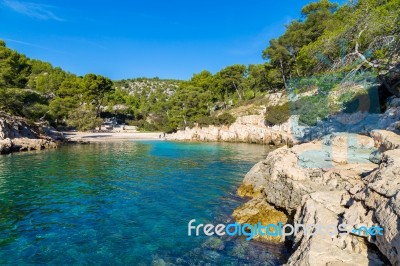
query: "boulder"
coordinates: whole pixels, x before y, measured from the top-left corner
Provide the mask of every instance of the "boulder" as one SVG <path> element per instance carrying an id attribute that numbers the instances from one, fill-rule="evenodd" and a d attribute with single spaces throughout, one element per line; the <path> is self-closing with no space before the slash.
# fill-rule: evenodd
<path id="1" fill-rule="evenodd" d="M 7 154 L 11 152 L 12 148 L 12 143 L 10 139 L 8 138 L 6 139 L 4 139 L 0 140 L 0 154 Z"/>
<path id="2" fill-rule="evenodd" d="M 47 125 L 30 123 L 25 119 L 20 117 L 12 116 L 4 112 L 0 112 L 0 154 L 4 154 L 21 151 L 40 150 L 58 147 L 57 141 L 63 140 L 62 134 Z"/>
<path id="3" fill-rule="evenodd" d="M 375 146 L 379 148 L 381 152 L 388 151 L 386 150 L 399 149 L 400 147 L 400 135 L 397 134 L 393 132 L 385 130 L 372 130 L 370 134 L 372 138 L 373 138 L 375 142 Z"/>
<path id="4" fill-rule="evenodd" d="M 254 225 L 260 223 L 264 226 L 271 224 L 277 224 L 280 222 L 285 223 L 288 221 L 288 217 L 281 211 L 276 210 L 273 206 L 270 205 L 262 195 L 260 195 L 250 200 L 242 206 L 238 208 L 234 211 L 233 216 L 238 223 L 242 224 L 246 224 Z M 264 236 L 258 234 L 253 239 L 264 241 L 270 241 L 279 242 L 283 241 L 282 237 L 278 236 L 273 237 L 268 235 Z"/>

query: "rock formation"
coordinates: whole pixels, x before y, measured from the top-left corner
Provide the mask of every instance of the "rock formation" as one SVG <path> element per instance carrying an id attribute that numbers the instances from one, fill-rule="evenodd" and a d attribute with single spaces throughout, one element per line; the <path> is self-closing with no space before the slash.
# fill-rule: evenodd
<path id="1" fill-rule="evenodd" d="M 30 123 L 26 119 L 9 115 L 3 112 L 0 112 L 0 154 L 4 154 L 21 151 L 39 150 L 53 148 L 57 147 L 57 142 L 63 139 L 63 136 L 55 130 L 48 126 Z"/>
<path id="2" fill-rule="evenodd" d="M 294 141 L 291 134 L 287 132 L 287 126 L 277 127 L 272 128 L 265 126 L 263 115 L 251 115 L 247 116 L 238 117 L 236 121 L 230 126 L 213 126 L 201 127 L 197 126 L 192 129 L 188 128 L 166 136 L 167 140 L 190 141 L 194 141 L 215 142 L 219 141 L 230 142 L 241 142 L 262 144 L 285 145 L 283 144 L 293 145 Z"/>
<path id="3" fill-rule="evenodd" d="M 337 225 L 345 223 L 356 230 L 363 225 L 380 225 L 384 230 L 383 236 L 360 235 L 352 233 L 348 235 L 335 234 L 331 237 L 326 235 L 308 235 L 301 233 L 289 240 L 293 241 L 294 252 L 288 261 L 288 265 L 368 265 L 385 265 L 389 262 L 394 265 L 400 265 L 400 135 L 384 130 L 371 131 L 371 137 L 354 134 L 332 134 L 319 141 L 296 145 L 291 148 L 283 147 L 271 152 L 265 160 L 255 165 L 245 177 L 238 191 L 239 195 L 253 197 L 260 201 L 265 201 L 264 205 L 246 204 L 250 208 L 255 208 L 247 213 L 258 213 L 264 210 L 271 211 L 264 206 L 274 206 L 277 210 L 284 211 L 294 223 L 331 224 Z M 371 153 L 376 155 L 378 164 L 370 161 Z"/>

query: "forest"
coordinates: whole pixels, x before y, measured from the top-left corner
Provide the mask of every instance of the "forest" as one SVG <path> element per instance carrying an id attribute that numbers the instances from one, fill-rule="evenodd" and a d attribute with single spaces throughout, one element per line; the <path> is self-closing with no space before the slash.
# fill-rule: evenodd
<path id="1" fill-rule="evenodd" d="M 259 54 L 265 60 L 263 64 L 237 64 L 226 67 L 215 73 L 204 70 L 193 75 L 190 80 L 167 80 L 156 78 L 141 78 L 113 81 L 106 77 L 90 73 L 79 77 L 47 62 L 29 58 L 22 54 L 7 47 L 5 42 L 0 40 L 0 109 L 8 113 L 24 117 L 33 122 L 44 121 L 57 128 L 75 128 L 81 130 L 90 130 L 101 124 L 102 118 L 115 116 L 123 123 L 138 126 L 141 130 L 170 132 L 198 123 L 202 125 L 215 124 L 228 124 L 234 122 L 234 117 L 227 112 L 230 108 L 257 100 L 261 103 L 267 94 L 279 91 L 301 93 L 317 88 L 318 94 L 301 99 L 291 106 L 285 105 L 267 111 L 267 123 L 276 124 L 283 123 L 289 114 L 288 108 L 295 108 L 300 114 L 300 120 L 305 123 L 312 123 L 327 116 L 325 109 L 329 92 L 339 84 L 355 82 L 361 79 L 377 83 L 390 95 L 400 96 L 400 37 L 400 0 L 368 0 L 350 1 L 341 6 L 327 0 L 321 0 L 304 6 L 300 13 L 299 19 L 291 21 L 282 35 L 266 43 L 266 48 Z M 344 95 L 342 101 L 350 101 L 354 96 L 350 90 L 348 95 Z M 346 108 L 344 102 L 338 109 Z"/>

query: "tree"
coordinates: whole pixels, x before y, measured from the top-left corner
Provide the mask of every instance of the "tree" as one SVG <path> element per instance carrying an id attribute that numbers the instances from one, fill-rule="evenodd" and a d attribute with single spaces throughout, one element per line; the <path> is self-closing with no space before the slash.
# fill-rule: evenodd
<path id="1" fill-rule="evenodd" d="M 243 65 L 238 64 L 230 66 L 223 69 L 215 75 L 216 88 L 220 95 L 223 100 L 227 97 L 231 96 L 233 93 L 237 93 L 239 100 L 243 100 L 243 87 L 246 75 L 247 75 L 247 68 Z"/>
<path id="2" fill-rule="evenodd" d="M 253 97 L 257 96 L 256 95 L 257 91 L 261 92 L 266 91 L 275 91 L 277 87 L 281 85 L 278 74 L 271 64 L 267 63 L 265 64 L 253 64 L 249 65 L 248 70 L 247 84 L 250 89 L 253 90 Z"/>
<path id="3" fill-rule="evenodd" d="M 25 88 L 27 82 L 31 71 L 31 67 L 28 62 L 28 60 L 25 56 L 7 48 L 6 47 L 3 41 L 0 45 L 0 87 L 8 87 Z"/>
<path id="4" fill-rule="evenodd" d="M 102 76 L 93 74 L 86 74 L 83 79 L 83 90 L 84 96 L 86 101 L 89 102 L 95 106 L 96 117 L 100 117 L 100 109 L 106 94 L 114 90 L 112 86 L 113 84 L 111 80 Z"/>
<path id="5" fill-rule="evenodd" d="M 102 121 L 100 118 L 96 117 L 96 111 L 93 106 L 87 105 L 81 105 L 81 106 L 75 110 L 69 112 L 68 118 L 67 121 L 68 125 L 75 127 L 79 130 L 83 131 L 92 130 L 101 125 Z"/>

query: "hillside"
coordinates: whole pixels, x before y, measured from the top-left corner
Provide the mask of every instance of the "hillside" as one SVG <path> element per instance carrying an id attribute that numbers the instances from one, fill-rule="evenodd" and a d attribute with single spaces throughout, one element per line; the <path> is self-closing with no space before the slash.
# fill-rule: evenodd
<path id="1" fill-rule="evenodd" d="M 119 122 L 137 126 L 142 130 L 171 132 L 196 125 L 232 124 L 236 117 L 245 114 L 254 114 L 264 109 L 268 125 L 278 125 L 285 122 L 290 115 L 298 117 L 299 126 L 313 126 L 336 115 L 353 112 L 368 100 L 371 104 L 370 109 L 362 109 L 363 112 L 378 113 L 385 111 L 385 100 L 392 95 L 400 96 L 400 77 L 399 2 L 395 0 L 381 1 L 366 0 L 352 1 L 341 6 L 325 0 L 303 6 L 299 19 L 291 21 L 282 35 L 269 41 L 262 53 L 266 63 L 248 65 L 236 64 L 228 66 L 215 73 L 205 70 L 193 75 L 190 80 L 184 81 L 139 78 L 115 81 L 103 76 L 90 73 L 80 77 L 42 61 L 28 58 L 24 55 L 8 48 L 4 42 L 0 41 L 0 109 L 14 115 L 18 115 L 33 121 L 48 121 L 53 127 L 86 130 L 92 130 L 101 124 L 103 118 L 117 117 Z M 287 95 L 289 104 L 281 103 L 274 108 L 267 98 L 277 92 Z"/>

